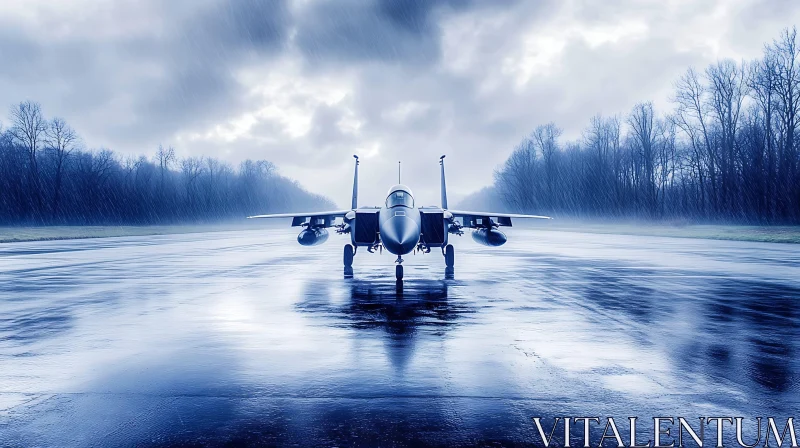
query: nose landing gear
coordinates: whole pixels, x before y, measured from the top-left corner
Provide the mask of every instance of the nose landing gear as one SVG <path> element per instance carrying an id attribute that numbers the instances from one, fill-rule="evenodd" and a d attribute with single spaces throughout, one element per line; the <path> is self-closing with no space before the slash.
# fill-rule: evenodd
<path id="1" fill-rule="evenodd" d="M 398 255 L 396 262 L 397 263 L 396 268 L 396 279 L 400 282 L 403 278 L 403 267 L 401 263 L 403 262 L 403 259 Z"/>

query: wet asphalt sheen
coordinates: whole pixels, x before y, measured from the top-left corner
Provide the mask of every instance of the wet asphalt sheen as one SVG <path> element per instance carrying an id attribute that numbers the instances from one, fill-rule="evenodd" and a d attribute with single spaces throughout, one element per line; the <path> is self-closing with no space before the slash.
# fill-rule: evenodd
<path id="1" fill-rule="evenodd" d="M 304 446 L 541 445 L 531 418 L 563 416 L 674 416 L 797 416 L 800 408 L 800 245 L 586 234 L 512 229 L 505 247 L 491 249 L 476 245 L 467 235 L 456 240 L 455 278 L 446 280 L 441 252 L 406 256 L 403 291 L 395 285 L 392 255 L 357 253 L 354 279 L 343 279 L 341 261 L 344 238 L 333 236 L 319 248 L 297 246 L 294 230 L 282 228 L 231 232 L 0 244 L 0 446 L 177 446 L 298 445 Z"/>

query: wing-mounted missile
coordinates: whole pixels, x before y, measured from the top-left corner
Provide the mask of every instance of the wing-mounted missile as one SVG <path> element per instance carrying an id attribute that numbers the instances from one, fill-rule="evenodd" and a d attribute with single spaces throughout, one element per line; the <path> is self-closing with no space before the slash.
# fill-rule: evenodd
<path id="1" fill-rule="evenodd" d="M 344 215 L 342 219 L 342 223 L 335 226 L 337 234 L 347 234 L 351 233 L 352 229 L 352 225 L 356 218 L 356 211 L 349 211 Z"/>
<path id="2" fill-rule="evenodd" d="M 463 233 L 462 227 L 459 223 L 455 222 L 451 223 L 448 227 L 448 233 L 458 235 L 463 235 L 464 231 Z"/>
<path id="3" fill-rule="evenodd" d="M 454 215 L 450 212 L 444 209 L 443 214 L 443 218 L 447 227 L 448 233 L 458 235 L 463 235 L 463 229 L 462 231 L 463 226 L 456 220 Z"/>

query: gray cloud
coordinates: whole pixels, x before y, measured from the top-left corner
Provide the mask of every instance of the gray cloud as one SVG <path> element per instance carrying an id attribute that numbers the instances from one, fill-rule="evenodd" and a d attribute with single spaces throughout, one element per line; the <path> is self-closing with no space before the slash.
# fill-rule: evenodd
<path id="1" fill-rule="evenodd" d="M 62 115 L 76 115 L 81 129 L 96 128 L 92 133 L 103 144 L 122 143 L 127 148 L 165 138 L 184 126 L 209 124 L 218 119 L 220 112 L 242 107 L 241 96 L 242 88 L 233 77 L 233 70 L 251 58 L 268 57 L 277 53 L 285 43 L 289 22 L 287 18 L 288 10 L 285 1 L 265 2 L 250 0 L 223 3 L 203 1 L 181 4 L 177 2 L 143 2 L 135 7 L 130 1 L 110 10 L 110 17 L 97 17 L 91 20 L 111 22 L 104 25 L 112 27 L 147 9 L 151 14 L 144 19 L 153 20 L 153 27 L 103 38 L 92 39 L 90 30 L 77 30 L 65 36 L 50 37 L 42 27 L 26 27 L 17 23 L 5 23 L 0 45 L 7 62 L 0 76 L 6 83 L 19 85 L 18 92 L 42 102 L 46 108 L 55 106 Z M 17 101 L 21 99 L 3 95 L 4 100 Z M 66 114 L 77 109 L 82 114 Z"/>
<path id="2" fill-rule="evenodd" d="M 316 2 L 297 18 L 297 45 L 309 59 L 337 63 L 366 60 L 401 61 L 405 63 L 420 64 L 435 63 L 439 57 L 439 35 L 441 31 L 438 21 L 443 15 L 479 8 L 508 6 L 509 2 L 457 0 L 342 0 Z"/>

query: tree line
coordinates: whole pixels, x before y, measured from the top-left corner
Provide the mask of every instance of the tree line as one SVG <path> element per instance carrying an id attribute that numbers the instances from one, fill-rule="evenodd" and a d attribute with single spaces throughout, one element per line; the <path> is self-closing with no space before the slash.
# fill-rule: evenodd
<path id="1" fill-rule="evenodd" d="M 159 146 L 152 158 L 144 156 L 123 156 L 105 148 L 86 150 L 76 131 L 60 118 L 46 119 L 38 103 L 26 101 L 11 107 L 9 124 L 4 131 L 0 126 L 0 224 L 137 224 L 155 224 L 220 221 L 226 219 L 240 219 L 252 214 L 301 209 L 334 209 L 334 204 L 327 198 L 307 192 L 296 182 L 279 175 L 271 162 L 247 160 L 235 168 L 229 164 L 210 157 L 190 157 L 178 160 L 173 147 Z"/>
<path id="2" fill-rule="evenodd" d="M 671 100 L 674 108 L 666 113 L 657 111 L 651 102 L 638 103 L 625 115 L 593 117 L 578 140 L 561 142 L 562 129 L 553 123 L 539 125 L 518 144 L 508 159 L 495 173 L 495 189 L 507 206 L 512 210 L 572 216 L 632 217 L 650 219 L 677 219 L 763 223 L 800 223 L 800 158 L 798 128 L 800 124 L 800 54 L 796 28 L 783 30 L 778 38 L 764 47 L 763 57 L 750 62 L 721 60 L 700 71 L 690 68 L 675 83 Z"/>

